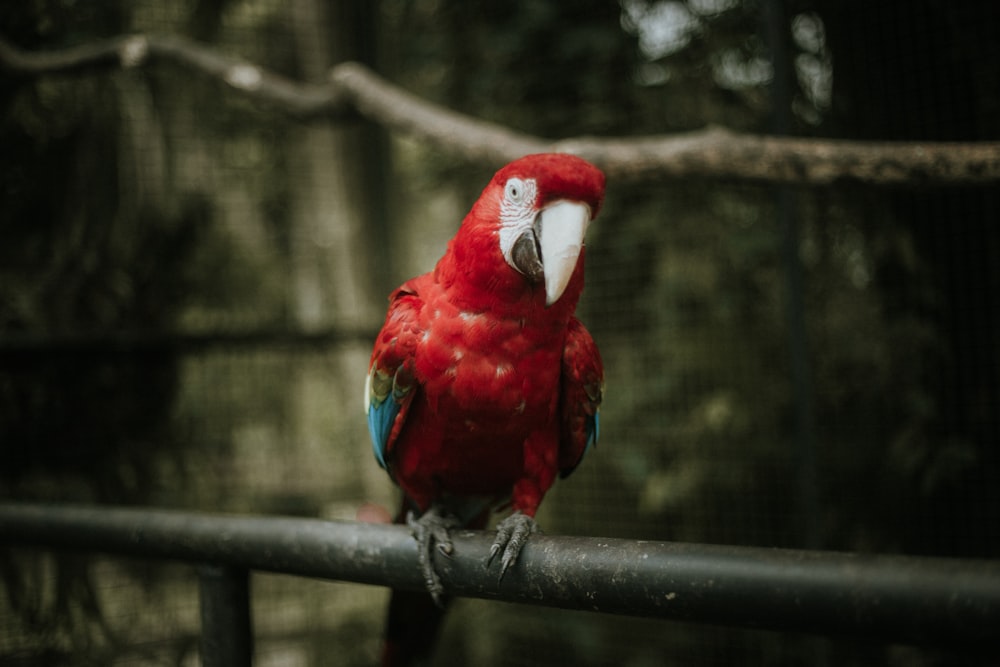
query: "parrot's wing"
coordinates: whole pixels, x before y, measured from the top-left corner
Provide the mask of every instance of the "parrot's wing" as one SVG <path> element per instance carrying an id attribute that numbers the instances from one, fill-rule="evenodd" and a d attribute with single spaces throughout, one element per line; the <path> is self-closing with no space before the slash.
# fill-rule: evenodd
<path id="1" fill-rule="evenodd" d="M 599 434 L 599 407 L 602 400 L 604 383 L 603 366 L 597 347 L 588 331 L 575 317 L 570 319 L 562 364 L 562 383 L 560 401 L 560 416 L 561 420 L 559 460 L 560 475 L 565 478 L 574 470 L 590 447 L 596 444 Z"/>
<path id="2" fill-rule="evenodd" d="M 388 469 L 387 460 L 405 419 L 417 385 L 413 372 L 415 347 L 421 335 L 418 323 L 418 315 L 423 303 L 418 293 L 419 278 L 404 284 L 390 295 L 390 305 L 386 320 L 375 342 L 365 387 L 365 408 L 375 457 L 383 468 Z"/>

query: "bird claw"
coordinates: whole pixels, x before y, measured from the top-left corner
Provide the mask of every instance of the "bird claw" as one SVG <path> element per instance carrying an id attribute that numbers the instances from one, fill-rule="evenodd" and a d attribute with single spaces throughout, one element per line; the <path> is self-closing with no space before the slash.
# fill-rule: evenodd
<path id="1" fill-rule="evenodd" d="M 520 553 L 530 536 L 539 531 L 537 524 L 533 518 L 518 511 L 513 513 L 500 522 L 497 527 L 496 537 L 486 561 L 486 568 L 490 567 L 497 556 L 501 554 L 499 580 L 502 580 L 506 572 L 516 561 Z"/>
<path id="2" fill-rule="evenodd" d="M 412 511 L 407 513 L 406 522 L 414 538 L 418 544 L 418 558 L 427 589 L 434 601 L 439 607 L 444 608 L 444 589 L 433 563 L 433 553 L 435 549 L 446 557 L 450 557 L 454 550 L 449 530 L 460 526 L 460 522 L 454 517 L 434 505 L 418 518 Z"/>

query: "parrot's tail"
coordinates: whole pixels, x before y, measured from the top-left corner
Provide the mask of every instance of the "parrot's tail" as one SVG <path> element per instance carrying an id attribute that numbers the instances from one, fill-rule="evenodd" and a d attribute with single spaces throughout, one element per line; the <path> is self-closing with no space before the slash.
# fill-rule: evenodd
<path id="1" fill-rule="evenodd" d="M 382 656 L 382 667 L 397 667 L 429 665 L 450 599 L 443 597 L 439 606 L 427 591 L 414 592 L 393 589 L 391 596 L 386 619 L 385 639 Z M 394 523 L 405 524 L 408 511 L 412 508 L 404 498 L 400 509 L 395 518 Z"/>
<path id="2" fill-rule="evenodd" d="M 393 590 L 388 608 L 385 641 L 382 657 L 382 666 L 387 667 L 412 666 L 429 664 L 444 617 L 448 600 L 442 600 L 443 606 L 438 606 L 428 593 Z"/>
<path id="3" fill-rule="evenodd" d="M 451 599 L 443 595 L 439 606 L 427 591 L 413 592 L 393 589 L 387 613 L 385 637 L 382 656 L 382 667 L 393 667 L 430 665 L 436 642 Z M 490 503 L 479 501 L 472 505 L 471 519 L 468 515 L 461 521 L 466 529 L 482 529 L 486 525 L 491 509 Z M 403 504 L 393 523 L 405 524 L 407 512 L 411 507 L 404 498 Z"/>

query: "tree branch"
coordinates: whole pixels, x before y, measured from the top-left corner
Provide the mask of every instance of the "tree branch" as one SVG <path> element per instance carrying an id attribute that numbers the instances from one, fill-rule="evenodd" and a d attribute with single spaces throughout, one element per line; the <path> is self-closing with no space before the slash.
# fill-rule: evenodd
<path id="1" fill-rule="evenodd" d="M 879 185 L 939 186 L 1000 183 L 1000 142 L 871 142 L 750 135 L 712 127 L 684 134 L 618 138 L 586 137 L 556 141 L 524 134 L 503 126 L 457 113 L 419 98 L 356 63 L 343 63 L 333 68 L 326 86 L 297 82 L 240 59 L 230 58 L 182 37 L 136 35 L 116 38 L 64 50 L 38 53 L 25 52 L 0 39 L 0 70 L 9 76 L 32 77 L 106 67 L 139 67 L 156 60 L 172 63 L 221 81 L 250 98 L 297 118 L 343 119 L 356 113 L 395 132 L 404 134 L 468 161 L 499 165 L 527 153 L 546 151 L 574 152 L 600 165 L 612 177 L 619 180 L 645 180 L 698 177 L 767 183 L 822 185 L 844 180 Z"/>
<path id="2" fill-rule="evenodd" d="M 298 118 L 308 118 L 322 116 L 337 118 L 353 115 L 353 109 L 341 90 L 334 86 L 299 83 L 246 61 L 224 55 L 185 38 L 176 36 L 133 35 L 113 38 L 63 50 L 37 53 L 22 51 L 0 38 L 0 70 L 11 76 L 28 78 L 60 73 L 75 73 L 82 70 L 113 67 L 134 68 L 156 61 L 171 63 L 225 83 L 253 100 L 268 104 L 280 111 Z"/>

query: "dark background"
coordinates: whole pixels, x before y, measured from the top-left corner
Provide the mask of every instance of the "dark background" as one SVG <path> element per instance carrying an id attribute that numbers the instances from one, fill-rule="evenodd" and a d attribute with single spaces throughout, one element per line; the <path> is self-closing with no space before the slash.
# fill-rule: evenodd
<path id="1" fill-rule="evenodd" d="M 346 518 L 365 500 L 394 505 L 393 489 L 371 456 L 362 411 L 362 387 L 370 345 L 391 287 L 431 266 L 496 165 L 469 165 L 363 122 L 296 121 L 191 71 L 163 64 L 0 81 L 0 497 Z M 872 187 L 848 181 L 811 189 L 686 179 L 609 185 L 607 203 L 588 240 L 588 285 L 579 311 L 601 348 L 608 374 L 600 447 L 548 497 L 539 521 L 551 533 L 986 558 L 1000 556 L 1000 230 L 996 187 Z M 714 124 L 746 132 L 873 140 L 1000 140 L 1000 6 L 993 2 L 883 1 L 491 2 L 196 0 L 188 2 L 39 0 L 0 7 L 0 37 L 26 50 L 55 50 L 132 32 L 184 35 L 295 79 L 319 82 L 336 62 L 358 59 L 415 94 L 469 114 L 549 138 L 673 133 Z M 197 603 L 193 574 L 183 567 L 1 551 L 0 665 L 196 665 Z M 439 664 L 532 665 L 775 664 L 966 665 L 966 657 L 914 649 L 461 601 L 446 628 Z M 384 590 L 255 574 L 254 607 L 259 665 L 370 664 L 377 655 Z"/>

